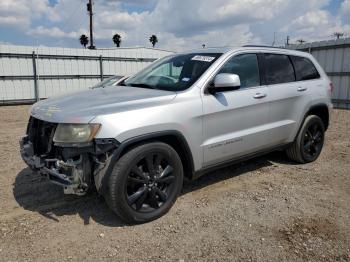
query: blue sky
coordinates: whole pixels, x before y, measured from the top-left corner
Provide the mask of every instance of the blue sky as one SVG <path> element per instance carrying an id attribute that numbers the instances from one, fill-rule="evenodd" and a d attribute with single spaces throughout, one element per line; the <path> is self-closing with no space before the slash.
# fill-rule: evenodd
<path id="1" fill-rule="evenodd" d="M 287 36 L 291 37 L 292 43 L 301 38 L 307 41 L 323 40 L 332 38 L 332 34 L 337 31 L 343 32 L 346 36 L 350 37 L 350 0 L 209 0 L 94 0 L 95 44 L 100 48 L 113 47 L 112 36 L 118 32 L 122 37 L 122 46 L 150 46 L 148 39 L 151 34 L 156 34 L 159 39 L 158 48 L 177 50 L 189 49 L 199 47 L 204 43 L 208 46 L 217 46 L 238 45 L 250 43 L 259 44 L 271 44 L 275 32 L 277 45 L 283 45 Z M 78 39 L 81 34 L 88 34 L 88 18 L 86 10 L 86 0 L 0 0 L 0 42 L 22 45 L 38 45 L 72 47 L 81 48 Z"/>
<path id="2" fill-rule="evenodd" d="M 327 10 L 332 14 L 335 15 L 337 14 L 340 8 L 343 1 L 344 0 L 332 0 L 334 1 L 330 1 L 328 5 L 324 8 Z"/>

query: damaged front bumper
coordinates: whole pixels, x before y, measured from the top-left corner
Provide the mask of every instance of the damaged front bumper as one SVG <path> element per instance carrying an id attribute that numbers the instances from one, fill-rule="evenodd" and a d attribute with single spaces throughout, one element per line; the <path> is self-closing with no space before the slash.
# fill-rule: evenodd
<path id="1" fill-rule="evenodd" d="M 56 149 L 55 157 L 52 157 L 52 154 L 36 155 L 33 144 L 27 135 L 20 140 L 20 150 L 21 156 L 24 161 L 33 171 L 38 172 L 49 179 L 52 182 L 63 187 L 65 194 L 70 194 L 83 195 L 87 192 L 89 188 L 95 185 L 98 191 L 102 186 L 102 180 L 111 160 L 113 153 L 117 150 L 119 143 L 114 139 L 97 139 L 90 143 L 80 145 L 76 144 L 54 145 L 54 150 Z"/>

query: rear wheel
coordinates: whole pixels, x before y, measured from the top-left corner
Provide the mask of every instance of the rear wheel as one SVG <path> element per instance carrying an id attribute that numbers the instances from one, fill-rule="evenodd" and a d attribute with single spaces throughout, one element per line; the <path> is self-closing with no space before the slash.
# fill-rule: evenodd
<path id="1" fill-rule="evenodd" d="M 286 150 L 288 157 L 293 160 L 300 163 L 307 163 L 315 161 L 321 153 L 323 147 L 325 130 L 324 125 L 322 121 L 319 117 L 314 115 L 309 115 L 311 116 L 307 116 L 300 131 L 295 140 L 292 146 Z"/>
<path id="2" fill-rule="evenodd" d="M 154 142 L 138 146 L 131 150 L 121 157 L 115 165 L 110 178 L 109 185 L 109 191 L 106 197 L 107 202 L 111 209 L 126 222 L 131 223 L 140 223 L 153 220 L 165 214 L 172 206 L 181 190 L 183 181 L 183 169 L 181 161 L 176 151 L 166 143 Z"/>

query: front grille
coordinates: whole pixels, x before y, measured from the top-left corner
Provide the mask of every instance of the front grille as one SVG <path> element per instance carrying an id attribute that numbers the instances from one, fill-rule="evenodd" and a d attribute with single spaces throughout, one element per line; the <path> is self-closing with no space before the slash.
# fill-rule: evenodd
<path id="1" fill-rule="evenodd" d="M 57 124 L 44 121 L 38 119 L 33 117 L 30 117 L 29 122 L 27 128 L 27 133 L 29 140 L 33 144 L 34 154 L 39 156 L 44 155 L 50 153 L 52 145 L 52 142 L 54 134 Z"/>

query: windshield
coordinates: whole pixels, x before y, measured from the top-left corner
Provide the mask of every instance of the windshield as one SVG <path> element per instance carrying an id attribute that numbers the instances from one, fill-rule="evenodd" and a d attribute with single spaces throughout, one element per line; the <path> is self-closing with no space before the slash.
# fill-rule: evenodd
<path id="1" fill-rule="evenodd" d="M 111 77 L 110 77 L 106 79 L 92 87 L 93 89 L 96 88 L 102 88 L 113 85 L 117 82 L 117 80 L 121 79 L 121 77 L 119 76 L 113 76 Z"/>
<path id="2" fill-rule="evenodd" d="M 124 82 L 125 86 L 131 86 L 156 89 L 171 91 L 181 91 L 190 87 L 217 59 L 222 54 L 218 53 L 193 53 L 189 54 L 183 54 L 170 56 L 160 59 Z"/>

